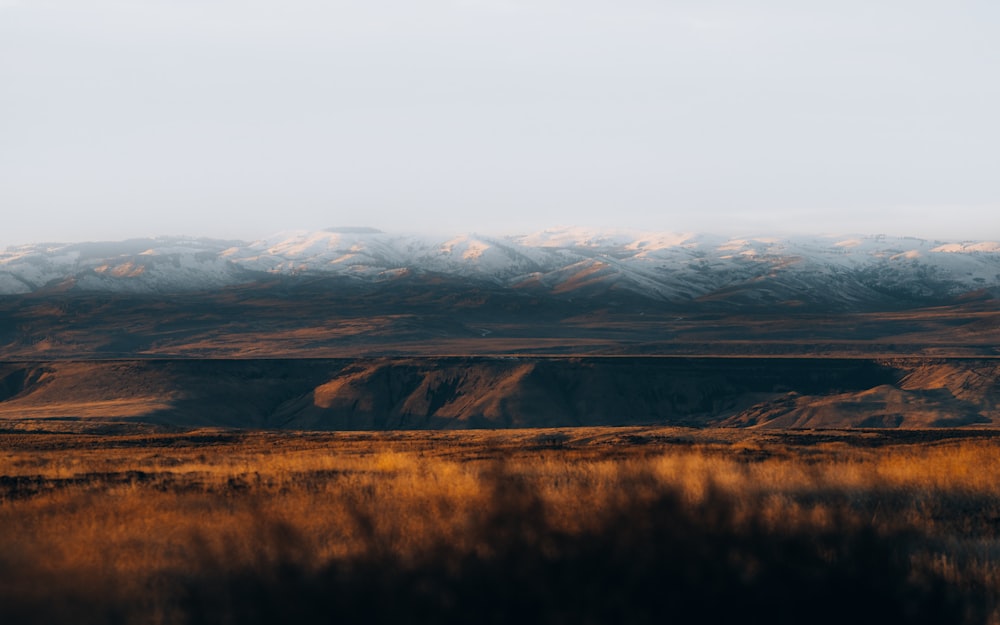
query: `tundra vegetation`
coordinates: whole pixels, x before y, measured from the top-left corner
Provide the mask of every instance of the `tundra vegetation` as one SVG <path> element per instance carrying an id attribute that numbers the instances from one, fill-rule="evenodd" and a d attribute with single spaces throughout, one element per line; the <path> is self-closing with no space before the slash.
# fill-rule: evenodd
<path id="1" fill-rule="evenodd" d="M 0 436 L 0 621 L 7 623 L 172 623 L 486 622 L 560 623 L 745 622 L 790 623 L 996 623 L 1000 578 L 1000 432 L 984 430 L 770 431 L 636 427 L 447 432 L 326 433 L 174 429 L 134 425 L 74 431 L 72 422 L 10 422 Z"/>

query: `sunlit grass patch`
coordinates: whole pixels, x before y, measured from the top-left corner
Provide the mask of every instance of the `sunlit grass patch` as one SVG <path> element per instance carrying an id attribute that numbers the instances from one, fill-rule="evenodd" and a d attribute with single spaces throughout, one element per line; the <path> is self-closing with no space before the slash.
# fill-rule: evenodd
<path id="1" fill-rule="evenodd" d="M 855 622 L 984 622 L 1000 587 L 1000 441 L 990 438 L 878 443 L 849 438 L 827 445 L 772 433 L 607 430 L 548 432 L 313 435 L 183 433 L 140 439 L 39 435 L 7 439 L 0 463 L 0 617 L 5 623 L 76 622 L 296 622 L 466 622 L 472 620 L 544 622 L 717 622 L 767 611 L 820 623 L 848 617 Z"/>

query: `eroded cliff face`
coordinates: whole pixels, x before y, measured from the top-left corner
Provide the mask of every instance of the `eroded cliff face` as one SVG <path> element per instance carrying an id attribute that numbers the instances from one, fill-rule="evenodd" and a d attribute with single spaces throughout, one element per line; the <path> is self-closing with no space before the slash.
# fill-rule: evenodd
<path id="1" fill-rule="evenodd" d="M 469 357 L 338 359 L 60 361 L 0 365 L 0 418 L 109 420 L 122 419 L 173 425 L 333 430 L 542 427 L 588 425 L 663 424 L 707 426 L 810 428 L 883 427 L 946 427 L 1000 424 L 1000 363 L 987 359 L 909 359 L 580 357 L 564 358 Z"/>

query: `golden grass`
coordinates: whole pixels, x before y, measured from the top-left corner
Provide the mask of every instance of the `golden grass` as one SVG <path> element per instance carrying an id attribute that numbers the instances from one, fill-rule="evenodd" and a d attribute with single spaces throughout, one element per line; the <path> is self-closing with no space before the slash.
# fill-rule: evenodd
<path id="1" fill-rule="evenodd" d="M 497 490 L 515 482 L 528 490 L 550 530 L 566 536 L 599 536 L 614 515 L 672 492 L 692 508 L 724 495 L 733 526 L 775 533 L 840 531 L 845 525 L 870 527 L 881 534 L 915 532 L 921 539 L 909 557 L 917 570 L 942 577 L 953 587 L 991 601 L 1000 588 L 1000 436 L 900 439 L 863 433 L 789 435 L 654 428 L 603 429 L 444 433 L 330 434 L 284 434 L 201 431 L 111 436 L 76 434 L 12 433 L 0 435 L 0 598 L 26 608 L 10 612 L 4 622 L 40 622 L 35 612 L 52 599 L 69 606 L 101 600 L 93 622 L 110 622 L 111 611 L 128 622 L 187 622 L 189 614 L 172 598 L 177 580 L 214 571 L 262 570 L 290 559 L 302 571 L 320 571 L 334 563 L 389 553 L 396 563 L 418 561 L 427 550 L 444 544 L 460 553 L 485 553 L 481 528 L 486 511 L 497 509 Z"/>

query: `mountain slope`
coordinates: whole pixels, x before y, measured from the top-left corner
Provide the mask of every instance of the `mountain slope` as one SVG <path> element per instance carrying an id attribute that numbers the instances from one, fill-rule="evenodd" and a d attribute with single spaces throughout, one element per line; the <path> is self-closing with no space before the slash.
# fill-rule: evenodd
<path id="1" fill-rule="evenodd" d="M 332 229 L 328 231 L 284 233 L 252 243 L 204 239 L 147 239 L 108 243 L 46 244 L 13 247 L 0 254 L 0 294 L 71 292 L 164 293 L 217 289 L 278 277 L 286 279 L 338 276 L 378 285 L 408 275 L 481 282 L 491 286 L 562 298 L 625 295 L 654 301 L 747 307 L 783 305 L 851 309 L 937 302 L 972 292 L 996 292 L 1000 287 L 1000 244 L 989 242 L 951 242 L 881 236 L 729 239 L 710 235 L 558 229 L 522 236 L 494 237 L 470 234 L 444 237 L 387 234 L 369 229 Z"/>

